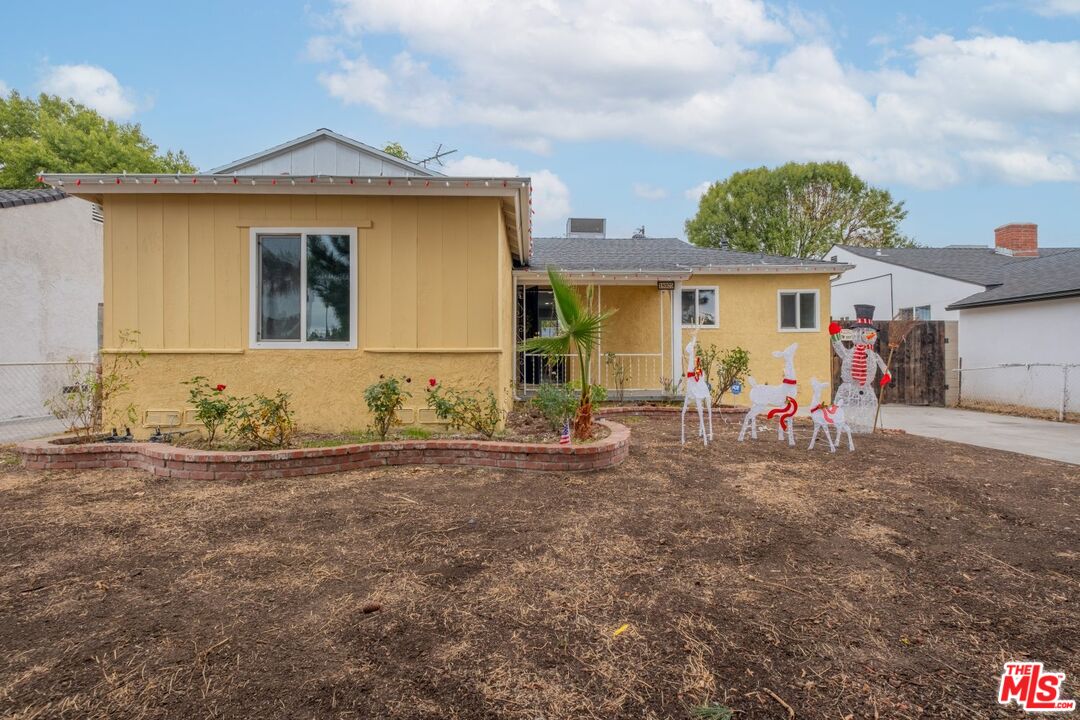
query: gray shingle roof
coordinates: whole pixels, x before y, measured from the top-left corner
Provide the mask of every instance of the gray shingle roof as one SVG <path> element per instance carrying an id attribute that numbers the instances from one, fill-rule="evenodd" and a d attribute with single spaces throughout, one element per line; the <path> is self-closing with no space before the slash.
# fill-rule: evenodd
<path id="1" fill-rule="evenodd" d="M 1058 248 L 1056 252 L 1006 266 L 1001 273 L 1001 284 L 970 296 L 948 306 L 948 310 L 1074 296 L 1080 296 L 1080 249 Z"/>
<path id="2" fill-rule="evenodd" d="M 744 266 L 821 266 L 822 272 L 836 266 L 833 262 L 699 247 L 675 238 L 577 238 L 549 237 L 533 239 L 533 254 L 528 264 L 530 268 L 541 270 L 550 265 L 564 271 L 641 272 L 685 271 L 690 268 Z"/>
<path id="3" fill-rule="evenodd" d="M 0 189 L 0 208 L 4 208 L 50 202 L 68 197 L 62 190 L 51 188 L 43 189 Z"/>
<path id="4" fill-rule="evenodd" d="M 871 248 L 840 245 L 842 249 L 860 256 L 928 273 L 986 286 L 1001 282 L 1003 268 L 1016 263 L 1028 262 L 1036 258 L 1024 257 L 1015 257 L 997 252 L 993 248 L 981 247 L 905 248 Z M 1071 250 L 1073 248 L 1040 248 L 1040 258 Z"/>

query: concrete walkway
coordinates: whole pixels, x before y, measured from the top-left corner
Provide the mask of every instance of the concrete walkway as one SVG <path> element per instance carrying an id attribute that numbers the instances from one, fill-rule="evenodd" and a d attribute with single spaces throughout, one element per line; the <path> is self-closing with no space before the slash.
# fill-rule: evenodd
<path id="1" fill-rule="evenodd" d="M 884 405 L 881 409 L 882 426 L 889 429 L 902 429 L 909 433 L 977 446 L 1003 450 L 1080 465 L 1080 424 L 1058 422 L 951 408 L 898 405 Z"/>

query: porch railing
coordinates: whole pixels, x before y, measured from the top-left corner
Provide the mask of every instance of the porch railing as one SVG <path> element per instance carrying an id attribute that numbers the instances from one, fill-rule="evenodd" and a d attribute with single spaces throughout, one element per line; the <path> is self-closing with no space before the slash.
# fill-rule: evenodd
<path id="1" fill-rule="evenodd" d="M 605 353 L 598 358 L 594 356 L 592 365 L 595 382 L 612 391 L 617 391 L 621 373 L 622 389 L 627 392 L 659 392 L 662 388 L 662 379 L 670 375 L 670 369 L 665 370 L 661 355 L 657 353 Z M 519 377 L 521 387 L 527 390 L 532 389 L 543 383 L 568 383 L 579 379 L 578 357 L 567 355 L 553 359 L 540 354 L 524 352 L 519 354 Z"/>

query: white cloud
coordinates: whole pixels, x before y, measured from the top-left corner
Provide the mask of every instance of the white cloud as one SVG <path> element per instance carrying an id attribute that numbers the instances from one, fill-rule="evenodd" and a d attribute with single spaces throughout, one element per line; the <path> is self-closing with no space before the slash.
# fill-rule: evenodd
<path id="1" fill-rule="evenodd" d="M 689 200 L 697 203 L 707 191 L 714 181 L 704 181 L 684 191 L 684 196 Z"/>
<path id="2" fill-rule="evenodd" d="M 1061 180 L 1080 160 L 1073 129 L 1080 123 L 1080 42 L 1026 41 L 1011 37 L 921 37 L 908 46 L 889 50 L 904 60 L 904 70 L 888 66 L 865 69 L 842 64 L 831 47 L 816 39 L 828 33 L 818 18 L 774 8 L 758 0 L 675 0 L 661 4 L 639 0 L 547 0 L 523 5 L 462 0 L 337 0 L 339 26 L 354 45 L 372 33 L 397 33 L 405 49 L 385 61 L 352 49 L 319 77 L 331 95 L 348 104 L 367 105 L 386 115 L 424 125 L 468 124 L 483 127 L 520 146 L 547 152 L 555 141 L 628 140 L 707 153 L 749 163 L 841 159 L 872 180 L 935 187 L 989 174 L 1011 181 Z M 1064 8 L 1067 0 L 1047 0 Z"/>
<path id="3" fill-rule="evenodd" d="M 667 190 L 661 187 L 654 186 L 646 183 L 634 183 L 632 188 L 635 196 L 639 198 L 652 201 L 661 200 L 667 197 Z"/>
<path id="4" fill-rule="evenodd" d="M 546 169 L 522 172 L 516 164 L 492 158 L 484 158 L 468 155 L 446 163 L 445 174 L 452 176 L 475 177 L 516 177 L 531 176 L 533 207 L 536 213 L 533 218 L 538 230 L 542 232 L 553 232 L 569 215 L 571 210 L 569 189 L 558 175 Z"/>
<path id="5" fill-rule="evenodd" d="M 42 83 L 42 88 L 46 93 L 58 95 L 65 98 L 70 98 L 95 110 L 109 118 L 123 120 L 131 117 L 136 112 L 136 103 L 130 90 L 121 86 L 118 80 L 112 73 L 101 67 L 83 64 L 53 66 L 49 68 Z"/>
<path id="6" fill-rule="evenodd" d="M 1031 4 L 1034 10 L 1039 14 L 1046 16 L 1055 16 L 1080 14 L 1080 0 L 1033 0 Z"/>
<path id="7" fill-rule="evenodd" d="M 9 94 L 10 90 L 9 86 L 0 79 L 0 96 L 6 96 Z"/>

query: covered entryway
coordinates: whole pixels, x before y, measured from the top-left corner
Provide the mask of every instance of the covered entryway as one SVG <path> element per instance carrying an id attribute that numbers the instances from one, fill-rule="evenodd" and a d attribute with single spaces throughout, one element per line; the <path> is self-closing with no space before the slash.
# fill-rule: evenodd
<path id="1" fill-rule="evenodd" d="M 673 297 L 677 297 L 679 281 L 650 275 L 643 277 L 572 273 L 566 277 L 585 296 L 592 285 L 591 301 L 593 309 L 613 309 L 615 313 L 605 328 L 591 360 L 593 382 L 605 386 L 611 399 L 630 398 L 662 398 L 681 372 L 681 349 L 673 344 L 672 327 L 679 328 L 680 318 L 673 315 Z M 559 331 L 553 297 L 544 272 L 518 271 L 516 275 L 517 337 L 519 343 L 528 338 L 553 335 Z M 564 383 L 577 381 L 579 373 L 576 359 L 564 358 L 554 362 L 539 354 L 516 351 L 516 395 L 526 396 L 542 383 Z"/>

